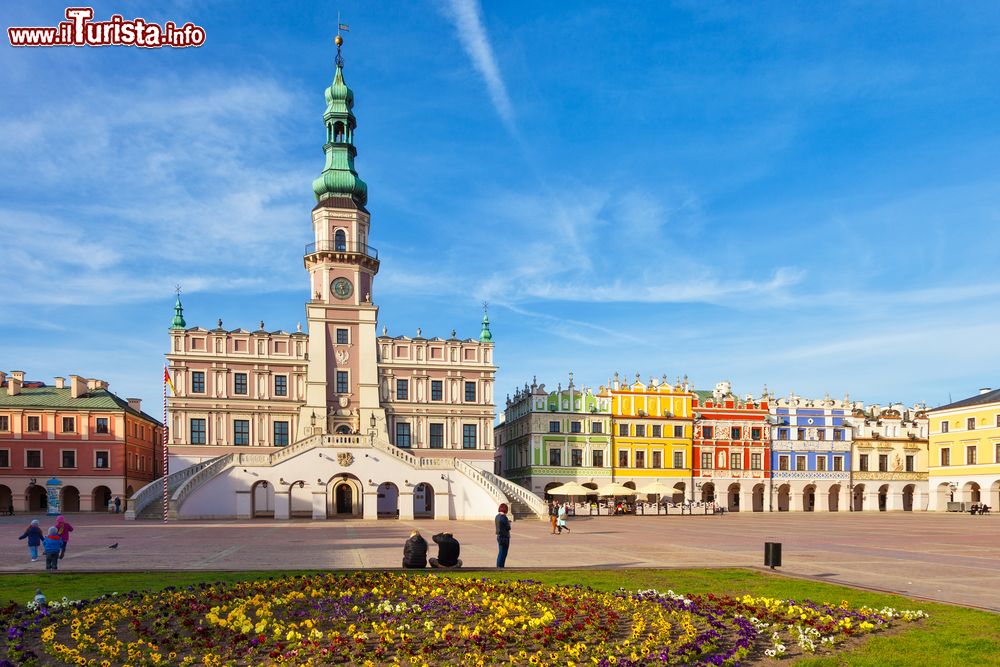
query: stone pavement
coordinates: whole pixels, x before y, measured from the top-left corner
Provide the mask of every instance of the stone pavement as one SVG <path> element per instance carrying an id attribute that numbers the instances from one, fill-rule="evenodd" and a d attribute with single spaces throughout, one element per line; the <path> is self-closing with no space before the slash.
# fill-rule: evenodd
<path id="1" fill-rule="evenodd" d="M 783 573 L 1000 611 L 1000 515 L 897 513 L 737 513 L 720 516 L 571 517 L 571 534 L 551 535 L 548 523 L 532 519 L 514 522 L 508 568 L 582 568 L 761 567 L 765 540 L 783 543 Z M 126 522 L 121 515 L 99 514 L 67 515 L 75 530 L 60 568 L 67 571 L 162 570 L 240 570 L 399 567 L 403 542 L 415 527 L 429 540 L 433 533 L 450 529 L 462 543 L 462 557 L 467 567 L 492 567 L 496 551 L 492 521 L 294 521 Z M 0 572 L 43 572 L 45 559 L 30 563 L 25 542 L 16 540 L 32 517 L 40 519 L 43 529 L 54 523 L 49 516 L 0 517 Z M 117 541 L 119 549 L 106 548 Z"/>

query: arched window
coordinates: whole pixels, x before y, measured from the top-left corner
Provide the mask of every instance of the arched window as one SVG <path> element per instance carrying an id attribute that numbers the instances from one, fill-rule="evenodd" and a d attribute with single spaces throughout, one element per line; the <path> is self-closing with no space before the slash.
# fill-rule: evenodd
<path id="1" fill-rule="evenodd" d="M 344 134 L 345 128 L 343 123 L 337 122 L 334 126 L 334 136 L 333 141 L 336 143 L 342 143 L 344 140 Z"/>
<path id="2" fill-rule="evenodd" d="M 335 251 L 346 251 L 346 234 L 344 230 L 337 230 L 335 234 Z"/>

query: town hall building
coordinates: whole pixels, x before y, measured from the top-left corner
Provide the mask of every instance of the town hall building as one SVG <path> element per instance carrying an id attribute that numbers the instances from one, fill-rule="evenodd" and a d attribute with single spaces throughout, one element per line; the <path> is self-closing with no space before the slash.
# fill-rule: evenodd
<path id="1" fill-rule="evenodd" d="M 372 224 L 366 183 L 356 173 L 354 94 L 344 81 L 340 35 L 334 80 L 325 92 L 325 166 L 312 185 L 316 201 L 311 217 L 313 241 L 305 247 L 303 263 L 308 279 L 307 328 L 290 331 L 267 329 L 262 321 L 256 330 L 187 326 L 179 296 L 169 334 L 168 368 L 177 394 L 169 396 L 169 439 L 168 512 L 179 518 L 397 518 L 490 519 L 501 501 L 514 506 L 521 515 L 542 514 L 545 505 L 524 488 L 493 475 L 494 344 L 485 312 L 478 338 L 436 337 L 389 335 L 384 326 L 379 336 L 375 284 L 381 260 L 370 240 Z M 136 516 L 158 516 L 162 511 L 162 488 L 154 483 L 138 491 L 132 504 Z"/>

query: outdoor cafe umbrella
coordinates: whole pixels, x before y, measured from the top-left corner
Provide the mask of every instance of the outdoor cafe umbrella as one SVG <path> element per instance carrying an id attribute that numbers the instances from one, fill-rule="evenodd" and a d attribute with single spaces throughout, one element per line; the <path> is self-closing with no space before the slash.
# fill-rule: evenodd
<path id="1" fill-rule="evenodd" d="M 584 496 L 595 493 L 594 490 L 575 482 L 568 482 L 548 490 L 547 493 L 554 496 Z"/>
<path id="2" fill-rule="evenodd" d="M 635 490 L 618 483 L 612 482 L 598 487 L 596 493 L 601 496 L 617 496 L 634 495 L 638 492 Z"/>
<path id="3" fill-rule="evenodd" d="M 666 495 L 672 495 L 674 492 L 683 493 L 685 489 L 679 485 L 671 486 L 659 481 L 656 481 L 645 486 L 637 490 L 637 493 L 642 494 L 654 494 L 660 497 Z"/>

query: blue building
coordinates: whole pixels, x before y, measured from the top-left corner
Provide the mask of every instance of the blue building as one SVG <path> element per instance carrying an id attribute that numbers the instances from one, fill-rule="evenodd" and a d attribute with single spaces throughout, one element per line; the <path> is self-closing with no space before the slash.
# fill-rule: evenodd
<path id="1" fill-rule="evenodd" d="M 772 427 L 771 468 L 771 511 L 846 511 L 850 508 L 851 456 L 852 429 L 846 418 L 851 415 L 851 405 L 847 397 L 842 401 L 832 399 L 828 396 L 821 400 L 804 399 L 793 394 L 771 403 Z"/>

